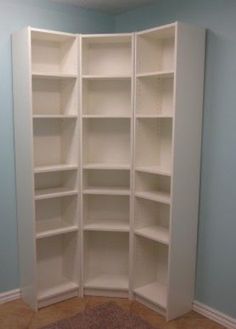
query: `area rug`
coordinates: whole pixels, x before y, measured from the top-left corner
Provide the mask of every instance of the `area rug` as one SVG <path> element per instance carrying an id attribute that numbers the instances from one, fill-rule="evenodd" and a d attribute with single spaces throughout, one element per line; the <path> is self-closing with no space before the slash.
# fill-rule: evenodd
<path id="1" fill-rule="evenodd" d="M 43 329 L 155 329 L 140 317 L 133 314 L 131 312 L 125 311 L 116 304 L 112 302 L 113 303 L 106 303 L 90 309 L 86 309 L 84 312 L 76 314 L 76 315 L 70 318 L 62 320 L 42 328 Z"/>

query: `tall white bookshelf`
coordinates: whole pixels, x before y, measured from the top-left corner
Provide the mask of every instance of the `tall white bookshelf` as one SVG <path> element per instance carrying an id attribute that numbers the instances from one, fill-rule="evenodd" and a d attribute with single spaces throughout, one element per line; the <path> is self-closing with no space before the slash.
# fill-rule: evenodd
<path id="1" fill-rule="evenodd" d="M 130 290 L 130 268 L 129 264 L 130 252 L 130 230 L 132 182 L 131 177 L 133 150 L 133 62 L 134 58 L 132 34 L 115 35 L 82 35 L 81 40 L 81 66 L 82 70 L 81 79 L 82 137 L 82 163 L 83 173 L 82 188 L 83 199 L 82 203 L 83 221 L 83 235 L 82 240 L 84 252 L 83 285 L 85 295 L 95 295 L 128 297 Z"/>
<path id="2" fill-rule="evenodd" d="M 167 319 L 173 319 L 191 309 L 194 295 L 194 285 L 197 231 L 200 164 L 201 132 L 203 94 L 205 33 L 203 30 L 180 23 L 177 23 L 136 33 L 135 40 L 136 49 L 135 56 L 135 105 L 134 118 L 135 124 L 134 143 L 135 147 L 134 166 L 134 242 L 133 283 L 134 298 L 152 308 L 166 315 Z"/>
<path id="3" fill-rule="evenodd" d="M 79 157 L 78 138 L 78 43 L 76 35 L 38 30 L 29 27 L 13 35 L 14 93 L 15 111 L 14 115 L 15 126 L 18 219 L 19 223 L 19 249 L 21 272 L 21 289 L 23 297 L 34 308 L 41 307 L 74 296 L 78 296 L 79 282 L 79 261 L 78 176 L 78 161 Z"/>
<path id="4" fill-rule="evenodd" d="M 28 28 L 14 34 L 13 43 L 16 167 L 21 287 L 23 299 L 35 309 L 75 296 L 89 295 L 119 297 L 135 299 L 171 319 L 191 310 L 193 300 L 197 228 L 204 65 L 204 49 L 205 31 L 178 22 L 168 25 L 135 33 L 121 34 L 78 35 Z"/>

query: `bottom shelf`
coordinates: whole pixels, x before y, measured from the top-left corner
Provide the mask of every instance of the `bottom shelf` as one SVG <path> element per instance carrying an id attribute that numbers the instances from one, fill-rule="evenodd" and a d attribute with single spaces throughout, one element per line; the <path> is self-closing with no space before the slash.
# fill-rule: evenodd
<path id="1" fill-rule="evenodd" d="M 44 284 L 43 288 L 42 286 L 41 288 L 39 283 L 38 295 L 38 300 L 40 301 L 49 298 L 53 297 L 76 290 L 79 288 L 78 284 L 65 278 L 66 277 L 57 277 L 59 278 L 55 278 L 55 280 L 53 283 L 53 285 L 51 284 L 47 286 L 47 285 Z"/>
<path id="2" fill-rule="evenodd" d="M 95 289 L 114 290 L 128 290 L 128 285 L 129 287 L 128 281 L 128 277 L 127 275 L 117 274 L 102 274 L 90 279 L 86 280 L 85 284 L 85 288 Z"/>
<path id="3" fill-rule="evenodd" d="M 148 284 L 138 288 L 134 289 L 134 293 L 138 296 L 143 298 L 150 302 L 159 306 L 163 308 L 166 308 L 167 302 L 167 287 L 164 285 L 157 282 L 153 282 L 153 283 Z"/>

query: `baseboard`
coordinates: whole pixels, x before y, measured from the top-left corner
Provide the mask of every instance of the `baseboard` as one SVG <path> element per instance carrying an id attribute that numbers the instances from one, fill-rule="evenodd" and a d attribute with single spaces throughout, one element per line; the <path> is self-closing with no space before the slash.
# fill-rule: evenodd
<path id="1" fill-rule="evenodd" d="M 193 310 L 202 315 L 210 319 L 227 328 L 232 329 L 236 329 L 236 319 L 229 316 L 225 314 L 203 304 L 197 301 L 194 301 L 193 306 Z"/>
<path id="2" fill-rule="evenodd" d="M 11 301 L 15 300 L 20 298 L 20 289 L 17 289 L 9 291 L 2 293 L 0 293 L 0 304 L 1 304 Z"/>

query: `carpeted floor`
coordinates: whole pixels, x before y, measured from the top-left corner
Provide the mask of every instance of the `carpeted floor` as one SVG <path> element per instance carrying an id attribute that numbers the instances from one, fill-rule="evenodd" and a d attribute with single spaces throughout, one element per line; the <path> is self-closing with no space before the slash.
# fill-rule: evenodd
<path id="1" fill-rule="evenodd" d="M 116 304 L 111 302 L 103 304 L 91 309 L 89 309 L 72 317 L 55 323 L 42 328 L 43 329 L 155 329 L 141 318 L 127 311 L 125 311 Z"/>

